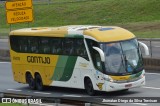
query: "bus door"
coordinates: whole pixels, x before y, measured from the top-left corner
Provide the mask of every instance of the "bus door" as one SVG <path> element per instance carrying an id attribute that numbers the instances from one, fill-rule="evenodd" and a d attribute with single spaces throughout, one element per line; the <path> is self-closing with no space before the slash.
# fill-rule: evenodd
<path id="1" fill-rule="evenodd" d="M 102 73 L 103 69 L 102 65 L 103 67 L 101 60 L 99 52 L 92 48 L 95 47 L 99 47 L 98 43 L 90 39 L 86 39 L 87 44 L 89 49 L 92 62 L 94 67 L 94 72 L 93 70 L 94 76 L 94 82 L 96 82 L 96 86 L 99 87 L 96 89 L 101 90 L 105 89 L 106 88 L 102 86 L 104 86 L 104 79 L 103 78 L 104 74 Z"/>
<path id="2" fill-rule="evenodd" d="M 103 80 L 104 76 L 104 75 L 102 71 L 103 71 L 103 67 L 101 66 L 103 66 L 101 61 L 99 53 L 95 50 L 93 50 L 93 57 L 92 61 L 93 59 L 93 64 L 95 68 L 95 78 L 96 86 L 97 86 L 99 90 L 104 90 L 105 89 L 105 85 L 103 88 L 104 82 L 104 78 Z"/>

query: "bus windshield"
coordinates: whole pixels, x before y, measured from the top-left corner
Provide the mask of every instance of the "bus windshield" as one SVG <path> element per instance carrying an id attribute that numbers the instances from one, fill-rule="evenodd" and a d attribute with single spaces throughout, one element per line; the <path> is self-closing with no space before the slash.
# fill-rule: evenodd
<path id="1" fill-rule="evenodd" d="M 140 71 L 142 71 L 143 67 L 142 56 L 139 49 L 138 43 L 136 39 L 132 39 L 132 40 L 123 41 L 119 42 L 109 43 L 101 43 L 100 46 L 103 51 L 104 51 L 105 55 L 105 72 L 109 74 L 116 75 L 124 75 L 136 73 Z"/>

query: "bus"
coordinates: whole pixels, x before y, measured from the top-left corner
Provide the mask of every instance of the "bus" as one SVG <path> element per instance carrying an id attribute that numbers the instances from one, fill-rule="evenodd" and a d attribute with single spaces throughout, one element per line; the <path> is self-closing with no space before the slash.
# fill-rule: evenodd
<path id="1" fill-rule="evenodd" d="M 90 95 L 94 95 L 96 91 L 104 91 L 108 92 L 115 91 L 127 90 L 131 88 L 140 87 L 145 85 L 145 72 L 144 68 L 141 48 L 143 47 L 144 55 L 149 55 L 148 47 L 144 43 L 137 41 L 137 40 L 134 34 L 123 28 L 114 26 L 109 26 L 75 25 L 68 25 L 70 26 L 52 27 L 45 27 L 27 28 L 15 30 L 11 31 L 9 35 L 10 48 L 10 52 L 12 68 L 13 76 L 15 81 L 20 83 L 29 84 L 30 89 L 43 90 L 45 86 L 53 86 L 83 89 Z"/>

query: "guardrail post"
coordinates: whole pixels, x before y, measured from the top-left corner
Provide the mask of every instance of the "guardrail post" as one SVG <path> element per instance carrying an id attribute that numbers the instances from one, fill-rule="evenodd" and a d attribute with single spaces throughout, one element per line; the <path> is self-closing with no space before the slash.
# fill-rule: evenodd
<path id="1" fill-rule="evenodd" d="M 33 96 L 28 96 L 26 97 L 27 101 L 27 106 L 30 106 L 29 102 L 28 104 L 28 99 L 31 99 L 32 97 Z"/>
<path id="2" fill-rule="evenodd" d="M 1 98 L 5 96 L 4 95 L 3 93 L 0 93 L 0 96 Z"/>
<path id="3" fill-rule="evenodd" d="M 85 103 L 85 106 L 91 106 L 91 103 Z"/>
<path id="4" fill-rule="evenodd" d="M 152 59 L 152 41 L 150 39 L 150 51 L 151 55 L 150 55 Z"/>
<path id="5" fill-rule="evenodd" d="M 51 0 L 48 0 L 48 5 L 50 5 Z"/>
<path id="6" fill-rule="evenodd" d="M 53 100 L 55 101 L 54 106 L 58 106 L 58 105 L 60 102 L 60 100 L 58 99 Z"/>

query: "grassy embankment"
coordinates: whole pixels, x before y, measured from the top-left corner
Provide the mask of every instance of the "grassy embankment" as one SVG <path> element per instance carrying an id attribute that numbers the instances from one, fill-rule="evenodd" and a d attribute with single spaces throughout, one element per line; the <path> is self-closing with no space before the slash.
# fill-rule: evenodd
<path id="1" fill-rule="evenodd" d="M 34 3 L 34 22 L 33 22 L 29 24 L 30 27 L 45 26 L 56 26 L 77 24 L 81 24 L 104 25 L 109 25 L 120 26 L 125 28 L 131 31 L 137 36 L 143 38 L 145 37 L 150 38 L 160 38 L 160 11 L 159 13 L 160 7 L 160 1 L 158 0 L 89 0 L 85 2 L 69 3 L 61 3 L 65 1 L 61 0 L 56 1 L 54 0 L 56 3 L 48 5 L 42 5 L 38 4 L 38 5 Z M 5 11 L 2 7 L 1 12 L 1 16 L 3 21 L 1 21 L 0 26 L 0 33 L 5 33 L 9 31 L 9 25 L 6 24 L 5 19 Z M 21 24 L 23 23 L 19 24 L 12 25 L 12 28 L 19 28 L 26 27 L 29 25 L 27 24 Z M 76 1 L 74 0 L 66 0 L 66 2 L 71 1 Z"/>

